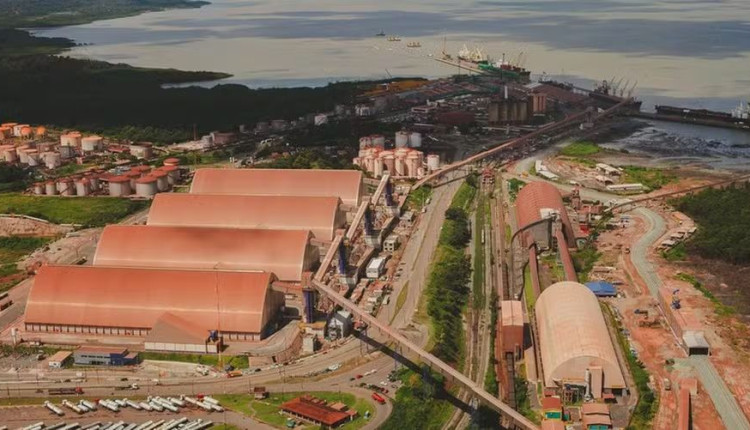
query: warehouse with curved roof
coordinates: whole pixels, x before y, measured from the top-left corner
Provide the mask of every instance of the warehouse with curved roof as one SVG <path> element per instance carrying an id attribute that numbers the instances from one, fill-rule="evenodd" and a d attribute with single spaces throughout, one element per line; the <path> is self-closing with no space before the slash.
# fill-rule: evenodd
<path id="1" fill-rule="evenodd" d="M 260 271 L 273 273 L 282 281 L 300 282 L 303 272 L 315 270 L 320 258 L 318 247 L 310 243 L 311 235 L 310 231 L 294 230 L 267 230 L 190 227 L 111 225 L 103 229 L 93 261 L 94 266 L 167 268 L 172 269 L 211 269 L 241 271 Z"/>
<path id="2" fill-rule="evenodd" d="M 516 205 L 517 223 L 519 230 L 535 222 L 548 217 L 556 213 L 561 220 L 563 232 L 569 247 L 575 246 L 575 235 L 560 193 L 554 185 L 540 181 L 532 181 L 521 188 L 516 197 Z M 527 245 L 531 245 L 532 241 L 536 241 L 541 248 L 549 248 L 552 234 L 549 230 L 549 223 L 544 223 L 530 229 L 526 237 Z"/>
<path id="3" fill-rule="evenodd" d="M 588 377 L 591 382 L 592 395 L 596 398 L 600 398 L 603 389 L 619 390 L 626 386 L 611 339 L 597 298 L 587 287 L 576 282 L 565 281 L 554 284 L 545 289 L 536 301 L 535 308 L 536 321 L 544 382 L 546 387 L 561 387 L 565 384 L 584 385 Z"/>
<path id="4" fill-rule="evenodd" d="M 36 276 L 27 301 L 24 324 L 27 331 L 36 332 L 128 336 L 145 337 L 160 320 L 177 318 L 205 330 L 206 337 L 210 330 L 218 330 L 226 339 L 259 340 L 267 334 L 274 318 L 284 303 L 283 293 L 273 291 L 270 287 L 275 278 L 273 274 L 261 272 L 237 272 L 120 268 L 84 266 L 43 266 Z"/>
<path id="5" fill-rule="evenodd" d="M 206 168 L 196 170 L 190 190 L 191 194 L 269 195 L 284 196 L 315 196 L 338 197 L 346 205 L 358 207 L 364 194 L 364 185 L 362 172 L 357 170 L 284 169 L 234 169 Z"/>
<path id="6" fill-rule="evenodd" d="M 160 226 L 181 226 L 257 229 L 310 230 L 317 239 L 327 241 L 333 240 L 336 230 L 346 226 L 346 214 L 340 208 L 341 200 L 337 197 L 258 196 L 221 195 L 174 193 L 160 193 L 155 196 L 149 211 L 147 225 Z"/>

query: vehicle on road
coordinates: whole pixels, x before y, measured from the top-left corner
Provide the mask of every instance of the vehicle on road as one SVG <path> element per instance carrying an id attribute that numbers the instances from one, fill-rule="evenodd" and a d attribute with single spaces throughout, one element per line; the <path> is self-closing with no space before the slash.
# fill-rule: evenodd
<path id="1" fill-rule="evenodd" d="M 381 404 L 385 404 L 385 400 L 380 394 L 376 393 L 372 393 L 372 399 Z"/>
<path id="2" fill-rule="evenodd" d="M 51 395 L 64 395 L 75 394 L 79 395 L 84 393 L 83 389 L 80 387 L 70 387 L 68 388 L 51 388 L 48 390 L 48 394 Z"/>

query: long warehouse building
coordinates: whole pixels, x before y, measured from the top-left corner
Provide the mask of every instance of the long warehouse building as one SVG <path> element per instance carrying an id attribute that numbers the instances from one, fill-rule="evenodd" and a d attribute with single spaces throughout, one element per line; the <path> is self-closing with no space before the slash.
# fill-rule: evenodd
<path id="1" fill-rule="evenodd" d="M 568 246 L 575 247 L 575 237 L 572 225 L 563 202 L 561 194 L 555 186 L 545 182 L 533 181 L 522 187 L 517 196 L 516 201 L 517 224 L 519 230 L 537 221 L 547 218 L 556 217 L 560 220 L 563 232 Z M 528 232 L 523 234 L 528 247 L 534 242 L 543 249 L 551 248 L 554 233 L 549 229 L 549 223 L 543 223 L 530 228 Z"/>
<path id="2" fill-rule="evenodd" d="M 227 339 L 244 340 L 259 340 L 270 332 L 275 317 L 284 303 L 283 293 L 272 290 L 273 274 L 261 272 L 232 272 L 121 268 L 86 266 L 43 266 L 36 276 L 27 302 L 24 324 L 27 332 L 70 334 L 148 337 L 153 328 L 165 327 L 197 327 L 208 337 L 210 331 L 217 331 Z M 171 339 L 180 338 L 179 333 L 172 333 Z"/>
<path id="3" fill-rule="evenodd" d="M 191 194 L 261 195 L 270 196 L 302 196 L 339 197 L 345 206 L 358 207 L 365 192 L 362 172 L 357 170 L 283 169 L 234 169 L 207 168 L 196 170 L 190 190 Z"/>
<path id="4" fill-rule="evenodd" d="M 294 230 L 266 230 L 189 227 L 110 225 L 103 230 L 93 261 L 94 266 L 178 269 L 194 269 L 244 271 L 258 271 L 274 273 L 281 281 L 300 282 L 304 272 L 314 270 L 319 263 L 320 255 L 318 248 L 310 243 L 311 235 L 310 231 Z"/>
<path id="5" fill-rule="evenodd" d="M 625 388 L 625 381 L 597 298 L 589 288 L 576 282 L 557 282 L 546 288 L 537 299 L 535 306 L 536 325 L 538 330 L 539 344 L 545 387 L 552 389 L 563 389 L 567 384 L 584 387 L 588 385 L 594 398 L 601 398 L 605 389 L 615 394 Z"/>
<path id="6" fill-rule="evenodd" d="M 171 193 L 160 193 L 155 196 L 149 211 L 147 225 L 158 226 L 176 226 L 290 230 L 310 230 L 318 240 L 327 241 L 333 240 L 336 230 L 346 227 L 346 213 L 340 209 L 341 200 L 337 197 L 271 196 L 254 196 Z"/>

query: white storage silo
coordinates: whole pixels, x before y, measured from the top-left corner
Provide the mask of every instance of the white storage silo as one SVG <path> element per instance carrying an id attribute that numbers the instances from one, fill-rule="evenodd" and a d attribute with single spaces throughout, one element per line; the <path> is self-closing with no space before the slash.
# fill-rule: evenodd
<path id="1" fill-rule="evenodd" d="M 81 149 L 85 152 L 93 152 L 97 151 L 101 148 L 103 139 L 101 137 L 93 135 L 94 136 L 89 136 L 82 138 L 81 143 Z"/>
<path id="2" fill-rule="evenodd" d="M 390 175 L 395 175 L 395 158 L 392 151 L 384 151 L 380 154 L 384 164 L 384 169 L 388 171 Z"/>
<path id="3" fill-rule="evenodd" d="M 153 176 L 147 175 L 136 180 L 136 194 L 141 197 L 153 197 L 157 192 L 157 180 Z"/>
<path id="4" fill-rule="evenodd" d="M 50 195 L 56 195 L 58 192 L 55 182 L 51 181 L 45 183 L 45 194 Z"/>
<path id="5" fill-rule="evenodd" d="M 409 139 L 409 135 L 407 132 L 403 131 L 398 131 L 395 135 L 395 147 L 398 148 L 403 148 L 408 147 Z"/>
<path id="6" fill-rule="evenodd" d="M 381 177 L 383 174 L 383 170 L 384 162 L 383 158 L 379 157 L 374 159 L 373 173 L 375 177 Z"/>
<path id="7" fill-rule="evenodd" d="M 3 153 L 2 155 L 6 162 L 10 163 L 14 163 L 19 160 L 18 159 L 18 154 L 14 146 L 10 146 L 3 149 Z"/>
<path id="8" fill-rule="evenodd" d="M 140 172 L 136 170 L 131 170 L 125 173 L 124 176 L 125 176 L 129 179 L 130 183 L 130 190 L 135 190 L 136 181 L 142 176 Z"/>
<path id="9" fill-rule="evenodd" d="M 75 183 L 76 195 L 81 196 L 87 196 L 90 192 L 88 179 L 84 178 L 76 181 Z"/>
<path id="10" fill-rule="evenodd" d="M 177 158 L 168 158 L 163 161 L 163 165 L 166 166 L 179 166 L 180 162 L 181 161 Z"/>
<path id="11" fill-rule="evenodd" d="M 28 164 L 28 153 L 25 151 L 30 148 L 29 145 L 23 145 L 16 148 L 16 151 L 19 158 L 20 163 L 24 164 Z"/>
<path id="12" fill-rule="evenodd" d="M 43 195 L 45 191 L 45 188 L 43 183 L 35 183 L 33 189 L 35 195 Z"/>
<path id="13" fill-rule="evenodd" d="M 409 136 L 409 146 L 413 148 L 420 148 L 422 144 L 422 137 L 420 133 L 416 132 L 412 132 Z"/>
<path id="14" fill-rule="evenodd" d="M 174 185 L 179 182 L 181 174 L 179 167 L 172 165 L 166 165 L 160 169 L 168 174 L 168 181 L 170 185 Z"/>
<path id="15" fill-rule="evenodd" d="M 167 191 L 170 187 L 168 179 L 168 174 L 161 170 L 154 170 L 151 174 L 156 180 L 156 185 L 159 192 Z"/>
<path id="16" fill-rule="evenodd" d="M 424 167 L 419 167 L 417 170 L 417 178 L 420 179 L 424 177 L 425 175 L 425 171 Z"/>
<path id="17" fill-rule="evenodd" d="M 110 196 L 119 197 L 129 195 L 131 194 L 130 179 L 125 176 L 115 176 L 110 178 L 109 179 L 109 190 Z"/>
<path id="18" fill-rule="evenodd" d="M 67 196 L 71 196 L 75 195 L 75 187 L 73 181 L 68 178 L 64 178 L 66 179 L 59 180 L 57 184 L 59 190 L 61 195 Z"/>
<path id="19" fill-rule="evenodd" d="M 45 152 L 41 154 L 44 161 L 46 167 L 51 170 L 56 168 L 61 165 L 61 157 L 59 153 L 53 152 Z"/>
<path id="20" fill-rule="evenodd" d="M 40 163 L 40 156 L 37 150 L 35 149 L 28 149 L 24 152 L 26 152 L 28 160 L 28 165 L 31 167 L 38 166 Z"/>
<path id="21" fill-rule="evenodd" d="M 406 170 L 405 175 L 411 177 L 417 177 L 417 170 L 421 165 L 420 161 L 420 156 L 417 151 L 408 154 L 406 160 Z"/>
<path id="22" fill-rule="evenodd" d="M 406 171 L 405 164 L 405 158 L 401 157 L 397 157 L 395 160 L 395 176 L 397 176 L 401 177 L 405 176 Z"/>
<path id="23" fill-rule="evenodd" d="M 435 154 L 431 154 L 427 156 L 427 166 L 429 171 L 435 171 L 439 169 L 440 162 L 439 157 L 439 155 Z"/>

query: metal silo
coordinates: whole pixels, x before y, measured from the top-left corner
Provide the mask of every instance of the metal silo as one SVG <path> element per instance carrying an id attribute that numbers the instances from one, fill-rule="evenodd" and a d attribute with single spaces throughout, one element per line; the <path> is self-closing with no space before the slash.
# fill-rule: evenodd
<path id="1" fill-rule="evenodd" d="M 153 197 L 157 192 L 157 180 L 152 176 L 146 176 L 135 180 L 136 186 L 136 195 L 143 197 Z"/>
<path id="2" fill-rule="evenodd" d="M 422 137 L 420 133 L 416 132 L 412 132 L 409 136 L 409 146 L 413 148 L 420 148 L 422 144 Z"/>
<path id="3" fill-rule="evenodd" d="M 398 131 L 395 135 L 395 147 L 398 148 L 404 148 L 408 146 L 409 139 L 409 135 L 407 132 L 403 131 Z"/>

